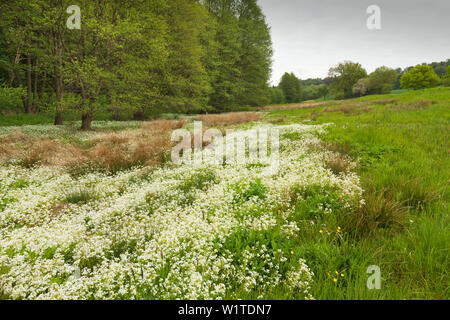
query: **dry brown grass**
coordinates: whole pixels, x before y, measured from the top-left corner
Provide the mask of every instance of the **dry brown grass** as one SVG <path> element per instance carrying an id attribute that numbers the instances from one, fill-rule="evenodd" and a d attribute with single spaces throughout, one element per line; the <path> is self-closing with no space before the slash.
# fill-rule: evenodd
<path id="1" fill-rule="evenodd" d="M 9 156 L 10 154 L 10 153 L 6 147 L 1 145 L 0 143 L 0 159 L 3 156 Z"/>
<path id="2" fill-rule="evenodd" d="M 164 120 L 157 120 L 146 122 L 143 124 L 142 128 L 145 130 L 149 130 L 153 132 L 154 133 L 163 133 L 163 134 L 171 130 L 174 130 L 182 128 L 186 123 L 185 119 L 181 120 L 166 120 L 162 119 Z"/>
<path id="3" fill-rule="evenodd" d="M 294 104 L 286 105 L 281 105 L 267 106 L 261 109 L 264 110 L 284 110 L 297 109 L 306 108 L 317 107 L 325 105 L 332 103 L 337 103 L 335 102 L 329 102 L 323 101 L 325 102 L 307 103 Z"/>
<path id="4" fill-rule="evenodd" d="M 368 106 L 364 103 L 354 103 L 352 104 L 348 104 L 332 107 L 325 107 L 323 111 L 323 112 L 327 113 L 332 112 L 341 112 L 345 114 L 358 115 L 364 113 L 370 112 L 371 110 L 369 106 Z"/>
<path id="5" fill-rule="evenodd" d="M 337 152 L 334 156 L 327 159 L 324 159 L 325 166 L 330 169 L 333 173 L 338 174 L 343 173 L 347 173 L 352 169 L 351 162 L 348 156 L 343 155 Z"/>
<path id="6" fill-rule="evenodd" d="M 55 203 L 50 209 L 51 213 L 50 218 L 52 220 L 56 219 L 57 217 L 61 215 L 61 213 L 70 205 L 67 203 Z"/>
<path id="7" fill-rule="evenodd" d="M 356 108 L 360 107 L 359 106 L 354 104 L 346 104 L 348 105 L 344 105 L 332 107 L 328 107 L 324 108 L 323 112 L 327 113 L 332 112 L 341 112 L 345 114 L 350 114 L 355 112 Z"/>
<path id="8" fill-rule="evenodd" d="M 234 113 L 200 115 L 193 119 L 197 121 L 202 121 L 204 126 L 210 127 L 219 126 L 226 126 L 245 123 L 250 122 L 256 122 L 261 121 L 263 115 L 261 113 L 251 112 L 233 112 Z"/>
<path id="9" fill-rule="evenodd" d="M 417 101 L 404 105 L 398 105 L 397 104 L 396 109 L 407 110 L 417 110 L 427 108 L 434 104 L 436 104 L 436 101 L 423 99 L 424 100 Z"/>
<path id="10" fill-rule="evenodd" d="M 359 237 L 366 237 L 371 235 L 379 228 L 398 230 L 403 228 L 408 210 L 407 206 L 395 199 L 393 193 L 387 190 L 378 190 L 368 187 L 364 195 L 365 203 L 353 211 L 343 211 L 338 214 L 339 223 L 345 231 L 354 236 Z"/>
<path id="11" fill-rule="evenodd" d="M 72 172 L 82 172 L 88 168 L 99 170 L 115 171 L 132 167 L 138 165 L 148 165 L 159 164 L 165 161 L 167 154 L 173 146 L 170 137 L 172 130 L 184 127 L 185 121 L 158 120 L 144 123 L 141 128 L 119 132 L 106 132 L 94 133 L 89 142 L 89 147 L 74 144 L 63 143 L 58 140 L 51 140 L 47 138 L 40 138 L 26 135 L 20 132 L 1 137 L 0 144 L 0 161 L 6 161 L 17 158 L 24 167 L 31 167 L 37 164 L 64 167 L 68 168 Z"/>

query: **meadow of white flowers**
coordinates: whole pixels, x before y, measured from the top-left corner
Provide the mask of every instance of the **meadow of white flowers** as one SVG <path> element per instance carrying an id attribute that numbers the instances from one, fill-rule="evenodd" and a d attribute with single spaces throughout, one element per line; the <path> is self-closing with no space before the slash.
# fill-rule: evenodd
<path id="1" fill-rule="evenodd" d="M 195 163 L 178 166 L 168 165 L 155 168 L 143 167 L 112 174 L 88 172 L 80 176 L 73 176 L 58 168 L 39 166 L 29 169 L 10 163 L 0 165 L 0 297 L 16 299 L 209 299 L 264 298 L 266 293 L 278 288 L 306 299 L 313 299 L 309 288 L 315 276 L 308 267 L 308 262 L 290 253 L 290 247 L 277 247 L 273 243 L 287 243 L 302 232 L 302 224 L 288 219 L 294 210 L 293 194 L 301 198 L 301 194 L 292 190 L 307 190 L 311 185 L 339 189 L 344 206 L 361 201 L 362 193 L 358 176 L 353 173 L 335 174 L 325 166 L 324 159 L 334 156 L 331 152 L 310 146 L 321 144 L 316 135 L 324 130 L 324 126 L 303 125 L 279 126 L 281 132 L 279 170 L 270 175 L 262 174 L 263 166 L 247 162 L 218 165 Z M 301 139 L 290 139 L 286 133 L 298 133 Z M 276 234 L 277 240 L 272 242 L 271 234 Z"/>

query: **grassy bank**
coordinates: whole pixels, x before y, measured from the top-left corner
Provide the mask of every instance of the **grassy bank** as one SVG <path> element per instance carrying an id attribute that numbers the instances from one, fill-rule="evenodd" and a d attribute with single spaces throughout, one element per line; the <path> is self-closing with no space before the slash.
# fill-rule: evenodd
<path id="1" fill-rule="evenodd" d="M 450 88 L 438 88 L 429 90 L 411 91 L 399 94 L 366 97 L 347 101 L 340 105 L 326 105 L 312 108 L 270 111 L 266 118 L 271 120 L 317 124 L 333 123 L 322 137 L 325 147 L 340 152 L 344 157 L 349 156 L 358 162 L 357 170 L 365 190 L 366 206 L 361 212 L 353 212 L 350 216 L 344 212 L 330 220 L 337 219 L 342 229 L 343 238 L 337 239 L 317 234 L 305 238 L 301 246 L 302 254 L 316 275 L 313 295 L 319 299 L 352 299 L 373 298 L 396 299 L 449 299 L 449 277 L 448 272 L 450 239 L 449 226 L 450 218 L 448 213 L 450 172 L 449 166 Z M 377 264 L 381 269 L 382 279 L 382 290 L 369 291 L 366 287 L 366 267 Z M 332 168 L 338 171 L 344 169 L 337 163 L 332 163 Z M 344 277 L 337 277 L 336 271 L 344 273 Z"/>

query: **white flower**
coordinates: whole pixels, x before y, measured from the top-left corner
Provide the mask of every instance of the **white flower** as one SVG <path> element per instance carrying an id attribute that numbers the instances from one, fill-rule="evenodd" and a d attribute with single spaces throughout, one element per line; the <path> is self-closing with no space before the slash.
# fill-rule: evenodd
<path id="1" fill-rule="evenodd" d="M 272 251 L 262 244 L 253 242 L 238 258 L 226 242 L 240 230 L 256 232 L 268 231 L 276 227 L 290 237 L 302 231 L 296 223 L 286 221 L 295 210 L 287 194 L 296 186 L 304 190 L 311 186 L 328 186 L 341 190 L 343 205 L 350 206 L 363 201 L 358 175 L 351 173 L 336 176 L 324 166 L 324 151 L 309 152 L 308 145 L 321 143 L 316 134 L 323 133 L 326 126 L 292 125 L 277 127 L 283 132 L 302 132 L 302 140 L 295 141 L 281 137 L 280 170 L 270 175 L 262 175 L 260 170 L 248 166 L 248 162 L 224 165 L 196 164 L 158 168 L 146 179 L 140 179 L 145 169 L 136 168 L 113 175 L 90 173 L 76 179 L 56 168 L 42 167 L 26 169 L 10 164 L 0 165 L 0 264 L 3 273 L 0 278 L 0 295 L 17 299 L 112 299 L 116 298 L 191 299 L 221 299 L 232 294 L 231 283 L 241 284 L 246 291 L 271 289 L 285 280 L 290 288 L 310 299 L 309 287 L 313 277 L 305 261 L 299 260 L 299 267 L 283 275 Z M 259 180 L 265 188 L 264 197 L 253 196 L 248 199 L 237 197 L 235 186 L 242 184 L 244 190 L 248 190 L 250 183 Z M 185 182 L 197 179 L 206 172 L 213 172 L 215 179 L 209 182 L 205 188 L 184 190 Z M 37 134 L 60 134 L 60 129 L 52 126 L 33 126 L 20 129 Z M 68 195 L 78 191 L 92 192 L 92 197 L 87 201 L 68 200 Z M 253 268 L 255 260 L 264 266 L 262 270 Z M 27 182 L 20 187 L 14 187 L 19 178 Z M 287 259 L 282 255 L 280 260 L 283 264 Z M 79 274 L 74 278 L 74 270 L 79 270 Z M 12 129 L 2 129 L 2 133 Z"/>

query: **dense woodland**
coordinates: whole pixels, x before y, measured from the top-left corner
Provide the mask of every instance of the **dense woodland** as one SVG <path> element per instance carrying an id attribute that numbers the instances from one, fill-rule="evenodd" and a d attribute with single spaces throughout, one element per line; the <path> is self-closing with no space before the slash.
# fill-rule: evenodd
<path id="1" fill-rule="evenodd" d="M 81 11 L 81 28 L 71 30 L 65 25 L 70 15 L 67 10 L 73 1 L 57 0 L 13 0 L 0 4 L 0 78 L 5 95 L 16 96 L 19 91 L 24 113 L 54 112 L 56 124 L 62 124 L 66 112 L 75 110 L 83 120 L 82 128 L 88 130 L 96 112 L 108 112 L 117 120 L 132 115 L 136 120 L 163 112 L 200 112 L 223 111 L 242 106 L 260 106 L 269 102 L 267 93 L 272 54 L 270 33 L 263 14 L 255 0 L 155 0 L 77 1 Z M 10 101 L 13 106 L 18 101 Z"/>
<path id="2" fill-rule="evenodd" d="M 359 63 L 344 62 L 330 69 L 328 78 L 300 80 L 294 73 L 285 73 L 277 87 L 269 87 L 272 59 L 272 47 L 270 29 L 256 0 L 152 0 L 78 1 L 81 17 L 80 29 L 70 29 L 66 23 L 71 17 L 71 0 L 11 0 L 0 4 L 0 117 L 22 113 L 52 117 L 57 126 L 65 120 L 82 119 L 82 129 L 90 129 L 92 119 L 141 120 L 167 113 L 206 113 L 248 109 L 269 104 L 295 103 L 308 100 L 349 98 L 368 94 L 387 93 L 394 89 L 431 87 L 441 84 L 448 84 L 450 59 L 445 62 L 433 63 L 402 84 L 401 79 L 414 68 L 392 70 L 382 66 L 369 75 Z M 425 83 L 414 83 L 416 78 L 425 78 Z"/>

